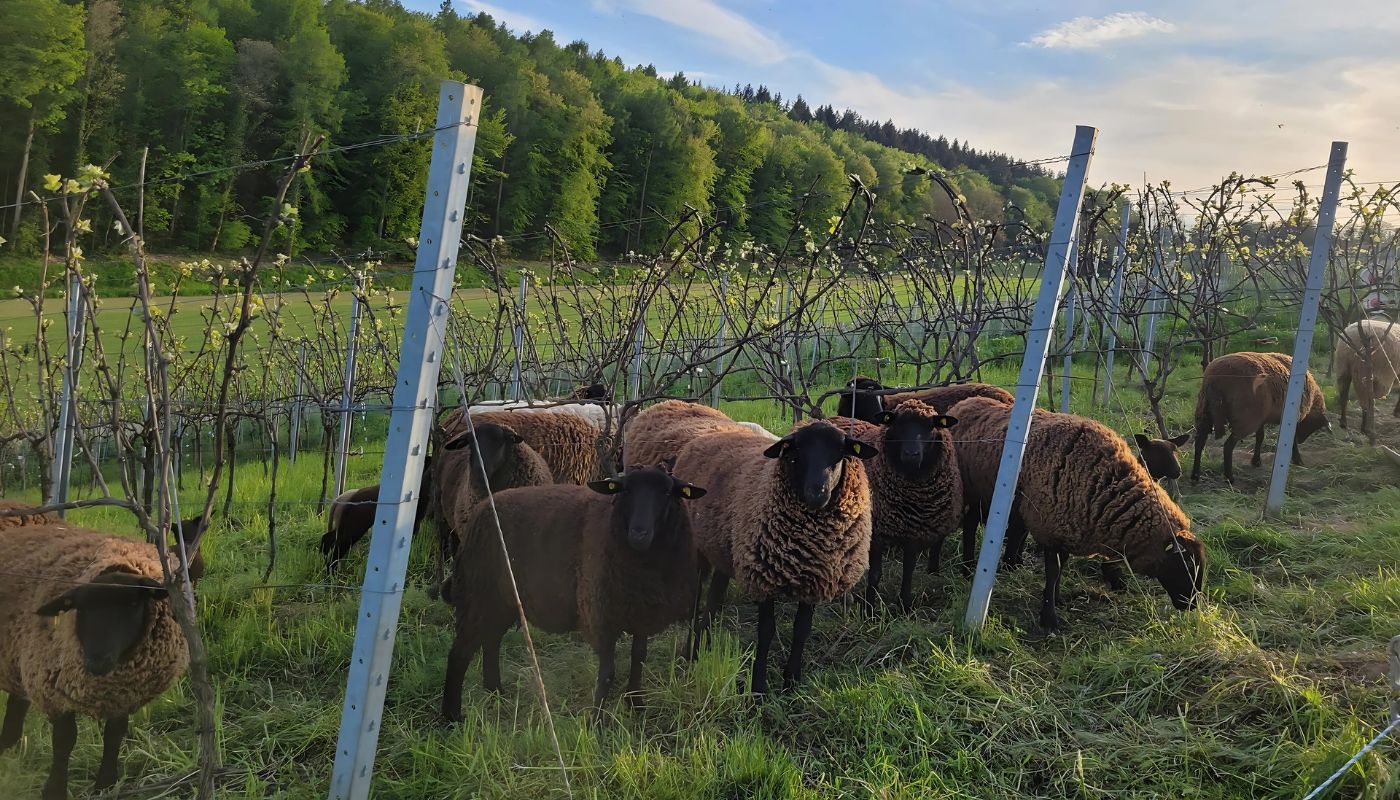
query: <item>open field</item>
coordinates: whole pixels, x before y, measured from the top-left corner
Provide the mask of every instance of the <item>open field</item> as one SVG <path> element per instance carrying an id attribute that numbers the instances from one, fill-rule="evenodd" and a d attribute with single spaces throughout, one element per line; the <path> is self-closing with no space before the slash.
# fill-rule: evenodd
<path id="1" fill-rule="evenodd" d="M 915 613 L 868 619 L 856 603 L 821 607 L 808 648 L 808 678 L 793 692 L 756 704 L 737 689 L 753 639 L 753 610 L 732 592 L 716 647 L 692 665 L 676 660 L 684 634 L 677 629 L 653 642 L 641 710 L 615 700 L 600 728 L 588 723 L 594 668 L 590 649 L 569 636 L 538 635 L 544 675 L 575 798 L 1300 797 L 1354 753 L 1385 722 L 1384 645 L 1400 628 L 1400 470 L 1340 427 L 1304 443 L 1306 467 L 1294 468 L 1289 501 L 1280 520 L 1259 519 L 1269 466 L 1251 470 L 1237 452 L 1238 488 L 1223 483 L 1213 442 L 1200 486 L 1183 483 L 1183 505 L 1210 552 L 1207 606 L 1198 612 L 1176 613 L 1154 580 L 1134 580 L 1128 593 L 1110 595 L 1088 562 L 1075 562 L 1065 582 L 1064 634 L 1046 639 L 1034 623 L 1042 577 L 1038 560 L 998 581 L 988 628 L 975 640 L 960 631 L 969 585 L 945 560 L 943 575 L 919 576 Z M 328 782 L 357 602 L 356 590 L 325 585 L 359 583 L 363 545 L 339 577 L 328 580 L 315 547 L 324 525 L 314 506 L 321 475 L 318 458 L 283 465 L 278 488 L 279 556 L 269 583 L 289 588 L 259 588 L 266 562 L 265 466 L 246 459 L 238 469 L 232 519 L 219 519 L 205 551 L 210 570 L 198 593 L 218 695 L 227 797 L 320 798 Z M 562 797 L 564 792 L 519 632 L 509 634 L 503 651 L 506 688 L 500 697 L 482 692 L 477 666 L 468 673 L 464 724 L 449 729 L 437 715 L 452 613 L 422 592 L 431 575 L 426 534 L 415 547 L 377 768 L 377 798 Z M 153 797 L 195 769 L 195 741 L 188 685 L 184 681 L 134 719 L 121 797 Z M 0 757 L 0 796 L 21 797 L 36 791 L 47 768 L 48 727 L 32 718 L 19 751 Z M 1329 796 L 1387 798 L 1400 793 L 1400 759 L 1392 742 L 1361 761 Z M 1087 363 L 1075 383 L 1074 408 L 1131 435 L 1147 422 L 1140 393 L 1122 379 L 1108 410 L 1093 406 Z M 1179 431 L 1189 426 L 1200 367 L 1182 366 L 1166 402 L 1167 417 Z M 377 481 L 380 423 L 359 429 L 365 455 L 351 461 L 350 486 Z M 99 758 L 99 738 L 85 722 L 74 758 L 76 789 Z M 729 412 L 780 430 L 785 412 L 774 404 L 727 403 Z M 93 526 L 132 530 L 118 512 L 78 511 L 71 518 Z M 1400 442 L 1400 422 L 1381 414 L 1381 442 Z M 1006 386 L 1014 381 L 1014 365 L 1000 365 L 983 377 Z M 190 475 L 182 502 L 195 503 L 197 481 Z"/>

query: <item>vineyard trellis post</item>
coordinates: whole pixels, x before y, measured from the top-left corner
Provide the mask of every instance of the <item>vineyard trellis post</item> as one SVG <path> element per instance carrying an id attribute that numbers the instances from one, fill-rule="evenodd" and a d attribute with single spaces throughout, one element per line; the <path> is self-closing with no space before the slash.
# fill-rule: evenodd
<path id="1" fill-rule="evenodd" d="M 719 302 L 720 306 L 719 327 L 716 336 L 716 345 L 715 377 L 712 392 L 712 406 L 718 408 L 722 392 L 724 369 L 722 353 L 725 345 L 725 336 L 728 323 L 727 280 L 726 276 L 721 275 L 719 281 Z"/>
<path id="2" fill-rule="evenodd" d="M 513 339 L 514 359 L 512 373 L 511 400 L 517 402 L 520 398 L 522 375 L 522 357 L 527 286 L 527 275 L 521 272 L 519 286 L 519 297 L 517 307 L 518 318 L 513 329 Z"/>
<path id="3" fill-rule="evenodd" d="M 1281 420 L 1270 485 L 1265 508 L 1266 515 L 1276 514 L 1282 507 L 1307 371 L 1327 263 L 1330 254 L 1332 235 L 1349 143 L 1334 140 L 1332 144 L 1324 187 L 1320 202 L 1306 285 L 1295 344 L 1288 388 Z"/>
<path id="4" fill-rule="evenodd" d="M 362 300 L 363 278 L 355 275 L 352 293 L 352 304 L 349 321 L 341 400 L 339 410 L 340 419 L 338 444 L 335 467 L 333 496 L 339 497 L 345 489 L 345 480 L 353 421 L 352 407 L 354 383 L 357 369 L 357 342 Z"/>
<path id="5" fill-rule="evenodd" d="M 412 290 L 409 296 L 399 366 L 394 389 L 377 508 L 361 595 L 329 797 L 333 800 L 364 800 L 369 794 L 413 530 L 419 490 L 436 407 L 437 389 L 464 217 L 466 196 L 482 101 L 482 89 L 446 79 L 441 85 Z"/>
<path id="6" fill-rule="evenodd" d="M 1046 361 L 1060 293 L 1068 266 L 1070 248 L 1077 235 L 1077 224 L 1098 130 L 1089 126 L 1077 126 L 1052 232 L 1048 242 L 1041 282 L 1026 342 L 1026 347 L 1002 453 L 995 487 L 965 619 L 966 626 L 975 632 L 985 622 L 1028 435 Z"/>
<path id="7" fill-rule="evenodd" d="M 69 276 L 67 295 L 68 300 L 66 349 L 59 410 L 51 468 L 51 497 L 45 501 L 52 504 L 67 503 L 77 422 L 77 386 L 84 348 L 86 305 L 84 301 L 84 288 L 80 275 L 73 271 Z M 66 511 L 60 508 L 57 512 L 60 518 L 66 518 Z"/>
<path id="8" fill-rule="evenodd" d="M 300 345 L 300 351 L 298 361 L 295 393 L 290 411 L 289 424 L 289 442 L 288 446 L 289 458 L 292 463 L 296 461 L 299 442 L 299 437 L 303 411 L 303 397 L 307 352 L 307 341 L 303 338 Z"/>
<path id="9" fill-rule="evenodd" d="M 1129 230 L 1131 207 L 1125 201 L 1122 211 L 1119 236 L 1114 249 L 1114 276 L 1111 290 L 1109 316 L 1107 327 L 1106 362 L 1102 406 L 1109 407 L 1112 388 L 1114 362 L 1117 340 L 1118 320 L 1121 302 L 1123 281 L 1128 259 L 1126 244 Z"/>
<path id="10" fill-rule="evenodd" d="M 1059 411 L 1068 414 L 1071 394 L 1071 377 L 1076 332 L 1075 325 L 1075 314 L 1078 297 L 1077 287 L 1078 239 L 1078 230 L 1070 247 L 1068 285 L 1065 301 L 1065 316 L 1063 340 L 1065 349 Z"/>
<path id="11" fill-rule="evenodd" d="M 639 312 L 639 316 L 636 325 L 634 339 L 634 355 L 631 373 L 630 400 L 637 401 L 641 395 L 641 388 L 642 380 L 644 344 L 646 333 L 646 307 L 644 304 Z"/>

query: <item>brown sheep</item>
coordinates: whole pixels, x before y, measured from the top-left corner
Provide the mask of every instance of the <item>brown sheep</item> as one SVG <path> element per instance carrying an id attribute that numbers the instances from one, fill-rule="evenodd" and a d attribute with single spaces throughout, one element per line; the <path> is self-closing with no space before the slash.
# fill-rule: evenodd
<path id="1" fill-rule="evenodd" d="M 1347 408 L 1351 386 L 1355 383 L 1357 399 L 1362 411 L 1361 431 L 1374 443 L 1375 438 L 1373 424 L 1375 401 L 1386 399 L 1400 378 L 1400 323 L 1381 320 L 1364 319 L 1347 326 L 1337 340 L 1335 352 L 1341 428 L 1347 429 Z M 1392 411 L 1395 416 L 1400 416 L 1400 400 Z"/>
<path id="2" fill-rule="evenodd" d="M 705 490 L 674 478 L 665 467 L 636 468 L 583 486 L 561 485 L 512 489 L 495 495 L 495 507 L 480 503 L 463 532 L 453 583 L 443 591 L 456 608 L 456 632 L 447 667 L 441 712 L 451 721 L 460 721 L 463 678 L 478 648 L 483 650 L 483 684 L 488 691 L 500 691 L 499 649 L 502 635 L 519 621 L 512 575 L 529 624 L 554 633 L 581 631 L 596 653 L 599 666 L 593 703 L 601 711 L 613 677 L 616 641 L 624 631 L 633 635 L 628 693 L 638 691 L 648 638 L 691 614 L 697 574 L 689 517 L 681 502 L 703 497 Z M 501 547 L 502 535 L 509 555 L 509 567 Z"/>
<path id="3" fill-rule="evenodd" d="M 949 431 L 958 420 L 939 413 L 919 400 L 907 400 L 893 410 L 881 412 L 879 426 L 842 416 L 828 420 L 839 429 L 879 450 L 880 455 L 866 463 L 872 498 L 872 538 L 866 597 L 872 608 L 877 602 L 885 550 L 893 546 L 903 550 L 903 569 L 900 596 L 901 608 L 908 610 L 912 605 L 912 582 L 918 554 L 929 548 L 931 569 L 936 571 L 939 555 L 946 537 L 959 526 L 963 516 L 964 498 L 952 436 Z"/>
<path id="4" fill-rule="evenodd" d="M 1282 417 L 1292 363 L 1291 356 L 1277 353 L 1240 352 L 1221 356 L 1211 361 L 1204 371 L 1195 412 L 1195 454 L 1191 480 L 1199 481 L 1201 455 L 1212 430 L 1216 439 L 1223 437 L 1228 427 L 1230 434 L 1223 446 L 1223 469 L 1226 480 L 1233 483 L 1233 449 L 1239 440 L 1253 434 L 1256 442 L 1250 466 L 1258 467 L 1262 464 L 1261 451 L 1266 425 L 1278 425 Z M 1307 372 L 1291 459 L 1295 465 L 1303 465 L 1298 446 L 1317 430 L 1330 428 L 1322 392 L 1312 374 Z"/>
<path id="5" fill-rule="evenodd" d="M 1179 479 L 1182 474 L 1179 458 L 1179 448 L 1185 445 L 1190 439 L 1190 432 L 1166 439 L 1152 438 L 1145 434 L 1135 434 L 1134 439 L 1139 449 L 1142 461 L 1151 476 L 1156 480 L 1167 479 Z"/>
<path id="6" fill-rule="evenodd" d="M 859 376 L 846 384 L 852 391 L 839 395 L 837 415 L 843 417 L 851 417 L 875 424 L 881 411 L 893 409 L 906 400 L 916 399 L 945 414 L 952 406 L 969 397 L 979 396 L 998 400 L 1009 405 L 1014 402 L 1014 395 L 1001 388 L 993 385 L 980 383 L 964 383 L 881 395 L 877 393 L 885 389 L 880 383 L 868 377 Z"/>
<path id="7" fill-rule="evenodd" d="M 349 550 L 372 530 L 374 524 L 380 489 L 379 485 L 345 491 L 330 502 L 327 515 L 327 529 L 320 541 L 320 550 L 326 561 L 328 571 L 334 571 L 336 564 L 348 554 Z M 428 457 L 425 462 L 418 496 L 413 529 L 415 536 L 422 521 L 428 514 L 431 503 L 425 492 L 430 489 L 432 480 L 431 466 L 432 458 Z"/>
<path id="8" fill-rule="evenodd" d="M 49 512 L 39 514 L 34 506 L 0 498 L 0 511 L 9 512 L 24 512 L 16 513 L 0 514 L 0 529 L 52 523 L 60 521 L 56 514 Z"/>
<path id="9" fill-rule="evenodd" d="M 861 460 L 878 455 L 877 450 L 822 420 L 798 429 L 775 442 L 747 430 L 723 430 L 696 437 L 679 452 L 675 474 L 708 488 L 708 496 L 692 505 L 691 514 L 702 579 L 713 572 L 708 604 L 692 637 L 692 655 L 722 599 L 729 580 L 733 577 L 747 595 L 758 603 L 758 634 L 751 689 L 756 695 L 767 692 L 767 657 L 776 629 L 775 600 L 797 600 L 792 649 L 783 673 L 785 689 L 800 680 L 804 643 L 810 632 L 814 604 L 839 598 L 856 584 L 868 566 L 871 529 L 870 486 Z"/>
<path id="10" fill-rule="evenodd" d="M 444 559 L 456 549 L 456 542 L 472 510 L 486 496 L 487 486 L 493 493 L 512 488 L 553 484 L 553 476 L 543 458 L 523 441 L 522 437 L 509 428 L 484 421 L 470 430 L 464 430 L 447 439 L 440 454 L 435 458 L 433 472 L 433 501 L 439 523 L 439 556 Z"/>
<path id="11" fill-rule="evenodd" d="M 51 721 L 53 749 L 52 766 L 41 796 L 47 800 L 67 799 L 69 757 L 77 740 L 77 714 L 90 715 L 104 722 L 103 753 L 94 788 L 100 792 L 116 783 L 120 770 L 120 749 L 131 715 L 163 693 L 184 671 L 188 662 L 187 642 L 173 616 L 156 549 L 149 544 L 55 522 L 0 531 L 0 561 L 13 575 L 0 582 L 0 688 L 10 696 L 0 737 L 0 752 L 14 746 L 22 736 L 24 718 L 31 705 Z"/>
<path id="12" fill-rule="evenodd" d="M 556 483 L 581 485 L 605 475 L 600 465 L 600 453 L 605 453 L 611 445 L 594 426 L 582 418 L 571 414 L 498 411 L 471 414 L 474 423 L 490 422 L 509 428 L 522 437 L 523 441 L 538 453 L 548 465 Z M 452 426 L 461 427 L 461 421 L 450 417 L 446 427 L 451 432 Z"/>
<path id="13" fill-rule="evenodd" d="M 666 400 L 645 409 L 628 422 L 623 434 L 623 451 L 625 464 L 655 464 L 669 458 L 676 458 L 685 445 L 702 435 L 719 431 L 733 431 L 742 428 L 739 424 L 721 411 L 701 404 L 680 400 Z"/>
<path id="14" fill-rule="evenodd" d="M 1069 556 L 1096 556 L 1116 562 L 1126 560 L 1134 571 L 1159 579 L 1177 609 L 1192 608 L 1203 585 L 1206 560 L 1203 544 L 1190 533 L 1190 520 L 1151 477 L 1119 434 L 1092 419 L 1037 410 L 1029 430 L 1007 538 L 1007 548 L 1018 550 L 1028 532 L 1045 550 L 1045 586 L 1040 615 L 1041 626 L 1048 632 L 1058 631 L 1059 581 Z M 975 499 L 983 514 L 993 495 L 1012 408 L 988 398 L 968 398 L 950 411 L 958 419 L 957 456 L 966 492 Z"/>

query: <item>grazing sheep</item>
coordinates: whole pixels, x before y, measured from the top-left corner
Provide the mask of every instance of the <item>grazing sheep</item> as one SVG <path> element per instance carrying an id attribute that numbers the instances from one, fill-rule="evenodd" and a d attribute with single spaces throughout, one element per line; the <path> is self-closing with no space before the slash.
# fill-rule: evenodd
<path id="1" fill-rule="evenodd" d="M 893 409 L 906 400 L 916 399 L 945 414 L 952 406 L 969 397 L 979 396 L 998 400 L 1009 405 L 1014 402 L 1014 396 L 1000 387 L 981 383 L 964 383 L 881 395 L 876 393 L 886 388 L 873 379 L 861 376 L 846 384 L 853 391 L 839 395 L 837 415 L 845 417 L 851 417 L 875 424 L 881 411 Z"/>
<path id="2" fill-rule="evenodd" d="M 774 602 L 782 598 L 798 601 L 791 652 L 783 673 L 785 689 L 800 679 L 804 644 L 810 632 L 814 604 L 832 600 L 848 592 L 867 570 L 871 531 L 870 486 L 861 461 L 879 454 L 875 448 L 847 435 L 826 421 L 815 421 L 774 442 L 743 429 L 721 430 L 696 437 L 681 449 L 675 468 L 676 475 L 707 487 L 710 494 L 690 507 L 702 579 L 714 571 L 707 608 L 694 632 L 691 648 L 697 648 L 713 614 L 720 607 L 728 581 L 733 577 L 747 595 L 759 604 L 757 647 L 752 676 L 752 691 L 758 695 L 767 691 L 767 657 L 776 629 Z"/>
<path id="3" fill-rule="evenodd" d="M 898 546 L 903 552 L 903 570 L 900 594 L 901 609 L 912 607 L 912 585 L 917 556 L 929 548 L 931 569 L 935 571 L 944 541 L 960 525 L 964 510 L 963 491 L 950 429 L 958 420 L 939 413 L 919 400 L 907 400 L 891 411 L 881 412 L 879 426 L 842 416 L 828 421 L 844 432 L 878 449 L 881 454 L 865 464 L 871 488 L 872 516 L 872 538 L 866 600 L 873 606 L 877 603 L 885 549 Z"/>
<path id="4" fill-rule="evenodd" d="M 1351 386 L 1355 384 L 1358 403 L 1362 412 L 1361 430 L 1373 443 L 1375 439 L 1373 424 L 1375 401 L 1386 399 L 1400 378 L 1400 323 L 1382 320 L 1364 319 L 1347 326 L 1337 340 L 1335 352 L 1341 428 L 1347 428 L 1347 408 Z M 1400 400 L 1392 411 L 1395 416 L 1400 416 Z"/>
<path id="5" fill-rule="evenodd" d="M 179 546 L 177 542 L 181 540 L 187 543 L 194 538 L 199 538 L 204 529 L 201 524 L 202 516 L 181 521 L 178 526 L 172 526 L 171 533 L 178 536 L 178 540 L 172 541 L 167 550 L 175 556 L 173 564 L 178 565 Z M 201 550 L 196 548 L 193 553 L 186 553 L 190 560 L 188 570 L 191 586 L 197 585 L 206 570 Z"/>
<path id="6" fill-rule="evenodd" d="M 526 619 L 531 625 L 550 632 L 581 631 L 597 655 L 599 664 L 594 701 L 600 711 L 614 675 L 615 644 L 623 632 L 633 635 L 628 692 L 638 691 L 648 638 L 690 615 L 695 589 L 696 569 L 689 517 L 681 502 L 704 496 L 705 490 L 677 479 L 664 467 L 632 468 L 621 475 L 590 482 L 587 486 L 559 485 L 512 489 L 496 494 L 494 512 L 486 502 L 478 505 L 464 530 L 454 569 L 455 581 L 443 591 L 456 608 L 456 633 L 447 664 L 441 712 L 451 721 L 460 721 L 463 678 L 478 648 L 483 650 L 483 684 L 488 691 L 500 690 L 499 652 L 502 635 L 519 621 L 511 579 L 513 573 Z M 510 561 L 509 570 L 499 539 L 503 534 Z"/>
<path id="7" fill-rule="evenodd" d="M 1179 479 L 1182 473 L 1179 460 L 1179 448 L 1185 445 L 1190 438 L 1190 432 L 1166 439 L 1152 438 L 1144 434 L 1135 434 L 1134 439 L 1139 449 L 1142 461 L 1149 473 L 1155 480 L 1168 479 Z"/>
<path id="8" fill-rule="evenodd" d="M 1061 572 L 1070 556 L 1097 556 L 1115 562 L 1126 560 L 1134 571 L 1159 579 L 1177 609 L 1191 608 L 1203 586 L 1206 561 L 1203 544 L 1190 533 L 1190 520 L 1152 478 L 1118 434 L 1092 419 L 1037 410 L 1029 431 L 1007 537 L 1008 551 L 1019 550 L 1028 532 L 1045 550 L 1045 586 L 1040 615 L 1041 626 L 1048 632 L 1058 631 L 1057 607 Z M 986 398 L 971 398 L 956 405 L 950 413 L 958 419 L 958 461 L 965 490 L 984 510 L 994 493 L 1011 407 Z M 1118 589 L 1122 577 L 1108 570 L 1104 575 Z"/>
<path id="9" fill-rule="evenodd" d="M 772 436 L 765 431 L 760 434 L 751 427 L 740 424 L 719 410 L 698 403 L 682 400 L 666 400 L 641 411 L 626 425 L 623 436 L 625 464 L 655 464 L 669 458 L 676 458 L 685 445 L 699 436 L 719 431 L 745 430 L 751 434 Z"/>
<path id="10" fill-rule="evenodd" d="M 152 545 L 58 523 L 13 528 L 0 533 L 0 561 L 12 575 L 0 583 L 0 688 L 10 695 L 0 734 L 0 752 L 14 746 L 22 736 L 24 718 L 31 705 L 50 720 L 53 746 L 52 765 L 41 796 L 46 800 L 67 799 L 69 759 L 77 737 L 77 714 L 90 715 L 104 722 L 103 753 L 94 788 L 100 792 L 118 781 L 121 742 L 127 732 L 129 716 L 163 693 L 185 670 L 188 660 L 186 641 L 174 618 L 162 579 L 162 566 Z"/>
<path id="11" fill-rule="evenodd" d="M 324 557 L 329 571 L 334 571 L 335 565 L 348 554 L 349 550 L 373 529 L 379 496 L 379 484 L 346 491 L 332 500 L 328 508 L 326 531 L 320 541 L 320 550 Z M 419 526 L 428 513 L 431 503 L 424 493 L 432 487 L 431 456 L 426 459 L 419 490 L 413 530 L 416 535 Z"/>
<path id="12" fill-rule="evenodd" d="M 1230 434 L 1223 446 L 1223 469 L 1226 480 L 1233 483 L 1233 449 L 1239 440 L 1254 433 L 1255 445 L 1251 465 L 1257 467 L 1262 463 L 1261 452 L 1266 426 L 1279 424 L 1282 417 L 1292 363 L 1291 356 L 1275 353 L 1240 352 L 1221 356 L 1211 361 L 1204 371 L 1195 412 L 1195 454 L 1191 480 L 1199 481 L 1201 454 L 1213 430 L 1216 440 L 1225 435 L 1228 426 Z M 1325 402 L 1321 391 L 1312 374 L 1307 372 L 1291 459 L 1295 465 L 1303 465 L 1298 446 L 1317 430 L 1331 427 L 1325 413 Z"/>

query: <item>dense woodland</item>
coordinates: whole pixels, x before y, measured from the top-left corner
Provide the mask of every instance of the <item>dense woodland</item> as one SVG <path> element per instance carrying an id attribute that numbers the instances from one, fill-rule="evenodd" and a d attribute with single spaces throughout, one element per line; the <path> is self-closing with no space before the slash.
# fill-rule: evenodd
<path id="1" fill-rule="evenodd" d="M 469 225 L 478 237 L 501 237 L 522 257 L 549 251 L 548 226 L 582 257 L 656 252 L 687 206 L 726 223 L 725 236 L 780 244 L 796 221 L 820 230 L 848 196 L 848 175 L 855 174 L 878 195 L 876 222 L 949 214 L 950 205 L 918 168 L 942 170 L 976 215 L 997 220 L 1009 214 L 1043 228 L 1049 223 L 1058 181 L 1042 167 L 907 129 L 747 85 L 726 90 L 700 86 L 680 74 L 663 79 L 652 66 L 630 68 L 581 42 L 560 46 L 549 32 L 517 36 L 486 15 L 460 16 L 447 1 L 436 15 L 408 11 L 391 0 L 88 0 L 0 0 L 0 178 L 5 206 L 43 190 L 45 174 L 70 175 L 85 163 L 108 164 L 118 186 L 137 183 L 142 148 L 149 147 L 145 217 L 146 238 L 154 247 L 199 252 L 234 252 L 248 246 L 276 179 L 277 167 L 229 168 L 293 153 L 312 135 L 325 134 L 327 150 L 290 199 L 298 215 L 280 248 L 289 251 L 381 246 L 416 235 L 429 149 L 425 137 L 339 151 L 335 148 L 432 129 L 439 80 L 450 75 L 482 86 L 487 98 L 476 147 Z M 21 253 L 40 247 L 40 208 L 30 203 L 3 211 L 1 234 Z"/>

